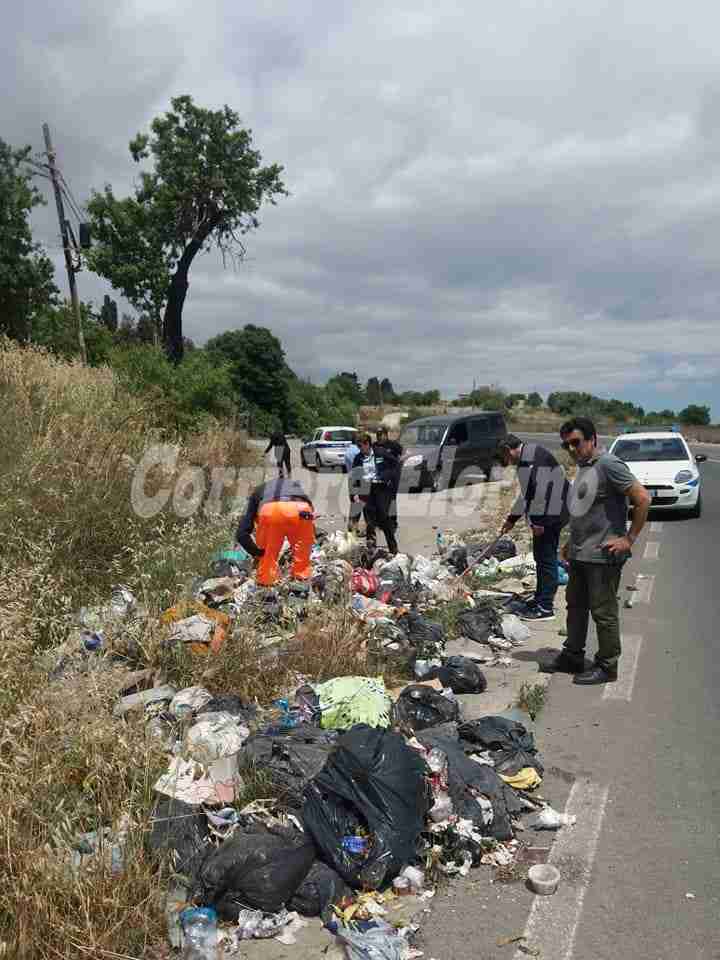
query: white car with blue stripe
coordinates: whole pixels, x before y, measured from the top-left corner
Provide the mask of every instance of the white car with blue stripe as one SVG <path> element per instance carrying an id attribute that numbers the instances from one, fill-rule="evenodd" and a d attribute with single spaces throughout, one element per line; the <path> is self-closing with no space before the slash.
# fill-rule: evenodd
<path id="1" fill-rule="evenodd" d="M 311 469 L 320 469 L 324 467 L 344 467 L 345 452 L 355 440 L 358 434 L 357 428 L 346 426 L 325 426 L 318 428 L 310 439 L 304 441 L 300 451 L 300 455 L 302 466 Z"/>
<path id="2" fill-rule="evenodd" d="M 701 477 L 698 464 L 706 460 L 705 454 L 693 455 L 682 435 L 675 432 L 659 432 L 634 432 L 623 434 L 614 441 L 609 451 L 625 462 L 632 473 L 646 488 L 651 497 L 651 509 L 683 511 L 694 517 L 700 517 L 702 507 L 701 488 Z"/>

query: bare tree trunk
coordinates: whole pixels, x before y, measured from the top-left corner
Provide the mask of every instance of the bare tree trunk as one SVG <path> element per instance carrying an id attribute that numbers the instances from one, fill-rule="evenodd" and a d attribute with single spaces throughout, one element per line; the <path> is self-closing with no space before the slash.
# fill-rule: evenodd
<path id="1" fill-rule="evenodd" d="M 189 284 L 187 278 L 190 263 L 183 264 L 184 254 L 171 280 L 168 295 L 163 322 L 163 338 L 168 357 L 176 364 L 181 363 L 183 356 L 182 312 Z"/>
<path id="2" fill-rule="evenodd" d="M 220 214 L 216 214 L 203 224 L 185 249 L 177 264 L 176 270 L 171 279 L 163 321 L 163 339 L 166 351 L 170 360 L 177 364 L 182 361 L 184 350 L 182 326 L 182 312 L 189 285 L 188 280 L 189 269 L 195 257 L 219 222 Z"/>

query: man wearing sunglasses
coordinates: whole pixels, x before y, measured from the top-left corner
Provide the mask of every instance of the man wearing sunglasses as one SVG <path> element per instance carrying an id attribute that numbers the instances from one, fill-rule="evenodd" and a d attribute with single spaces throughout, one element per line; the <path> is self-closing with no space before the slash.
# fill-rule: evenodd
<path id="1" fill-rule="evenodd" d="M 622 566 L 631 554 L 632 546 L 645 524 L 650 504 L 649 494 L 630 471 L 625 463 L 613 455 L 598 450 L 596 429 L 590 419 L 579 416 L 565 423 L 560 432 L 563 447 L 578 467 L 568 500 L 570 540 L 562 549 L 562 558 L 569 561 L 569 580 L 566 591 L 567 615 L 567 637 L 562 651 L 553 664 L 556 670 L 575 674 L 573 683 L 587 685 L 611 682 L 617 679 L 617 665 L 621 653 L 618 600 L 618 592 Z M 595 622 L 598 639 L 598 649 L 593 669 L 584 671 L 585 647 L 590 614 Z M 631 529 L 626 531 L 628 500 L 634 508 Z"/>

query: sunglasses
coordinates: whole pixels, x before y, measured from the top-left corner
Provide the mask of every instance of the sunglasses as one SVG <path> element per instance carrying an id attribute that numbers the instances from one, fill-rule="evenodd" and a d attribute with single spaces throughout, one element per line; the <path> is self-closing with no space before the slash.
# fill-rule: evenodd
<path id="1" fill-rule="evenodd" d="M 579 449 L 584 440 L 576 438 L 576 439 L 569 441 L 562 441 L 562 448 L 567 451 L 571 448 L 574 449 Z"/>

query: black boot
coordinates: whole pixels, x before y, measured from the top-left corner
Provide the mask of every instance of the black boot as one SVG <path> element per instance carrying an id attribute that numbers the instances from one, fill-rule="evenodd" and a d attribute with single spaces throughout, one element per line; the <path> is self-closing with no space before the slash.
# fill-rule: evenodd
<path id="1" fill-rule="evenodd" d="M 617 671 L 609 670 L 599 665 L 595 665 L 592 669 L 575 675 L 572 682 L 579 685 L 594 685 L 617 681 Z"/>

